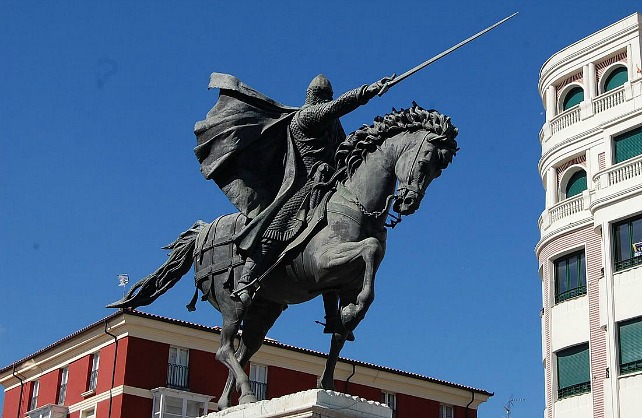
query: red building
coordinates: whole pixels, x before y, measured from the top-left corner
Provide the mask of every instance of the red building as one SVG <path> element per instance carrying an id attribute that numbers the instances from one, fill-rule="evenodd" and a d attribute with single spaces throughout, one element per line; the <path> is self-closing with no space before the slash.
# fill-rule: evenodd
<path id="1" fill-rule="evenodd" d="M 194 324 L 135 311 L 119 311 L 13 364 L 0 369 L 0 382 L 5 388 L 3 418 L 25 417 L 34 418 L 130 418 L 197 417 L 216 410 L 216 402 L 225 384 L 228 370 L 214 358 L 220 339 L 220 328 Z M 446 418 L 476 418 L 478 406 L 493 395 L 486 391 L 406 372 L 342 358 L 335 373 L 337 390 L 371 400 L 384 402 L 392 407 L 397 418 L 423 417 Z M 304 390 L 315 388 L 325 362 L 325 354 L 266 339 L 264 344 L 247 369 L 258 398 L 269 399 Z"/>

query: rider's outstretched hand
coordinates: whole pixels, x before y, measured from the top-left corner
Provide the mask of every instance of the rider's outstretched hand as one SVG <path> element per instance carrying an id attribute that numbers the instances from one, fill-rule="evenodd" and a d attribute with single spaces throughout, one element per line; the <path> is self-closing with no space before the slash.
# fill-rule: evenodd
<path id="1" fill-rule="evenodd" d="M 397 76 L 394 74 L 390 77 L 384 77 L 380 80 L 376 82 L 371 84 L 367 87 L 365 93 L 369 100 L 370 99 L 377 95 L 382 96 L 389 88 L 389 82 L 393 80 Z"/>

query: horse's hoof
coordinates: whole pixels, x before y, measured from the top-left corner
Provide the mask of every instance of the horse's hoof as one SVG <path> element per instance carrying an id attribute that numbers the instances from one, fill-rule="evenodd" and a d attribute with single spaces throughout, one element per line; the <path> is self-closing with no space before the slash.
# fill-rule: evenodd
<path id="1" fill-rule="evenodd" d="M 223 402 L 224 401 L 219 401 L 217 404 L 218 410 L 221 411 L 225 409 L 229 408 L 229 405 L 227 401 Z"/>
<path id="2" fill-rule="evenodd" d="M 242 395 L 239 399 L 239 403 L 240 405 L 254 403 L 258 401 L 255 395 L 250 393 L 251 394 Z"/>

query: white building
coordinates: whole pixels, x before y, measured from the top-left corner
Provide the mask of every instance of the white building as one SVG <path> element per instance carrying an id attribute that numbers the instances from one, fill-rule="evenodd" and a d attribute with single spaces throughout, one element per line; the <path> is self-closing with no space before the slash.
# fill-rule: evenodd
<path id="1" fill-rule="evenodd" d="M 542 358 L 545 371 L 546 418 L 603 417 L 642 418 L 642 88 L 641 33 L 642 15 L 635 13 L 559 51 L 546 61 L 540 71 L 539 90 L 546 112 L 546 120 L 539 136 L 542 148 L 539 170 L 546 193 L 545 208 L 539 220 L 541 237 L 535 248 L 542 285 Z"/>

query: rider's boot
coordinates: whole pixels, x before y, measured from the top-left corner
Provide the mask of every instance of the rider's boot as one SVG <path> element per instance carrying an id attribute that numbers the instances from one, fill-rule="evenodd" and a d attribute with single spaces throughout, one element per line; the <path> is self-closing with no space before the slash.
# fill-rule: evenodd
<path id="1" fill-rule="evenodd" d="M 333 291 L 329 292 L 323 293 L 323 297 L 325 313 L 325 324 L 323 332 L 328 334 L 341 333 L 345 332 L 344 326 L 341 320 L 338 304 L 338 293 Z M 353 332 L 349 330 L 347 337 L 347 341 L 354 341 L 355 339 Z"/>
<path id="2" fill-rule="evenodd" d="M 242 303 L 244 309 L 248 307 L 251 303 L 254 292 L 256 289 L 255 284 L 252 283 L 256 277 L 256 273 L 258 270 L 258 265 L 255 261 L 248 257 L 245 262 L 241 276 L 235 283 L 234 289 L 231 294 L 231 298 Z"/>

